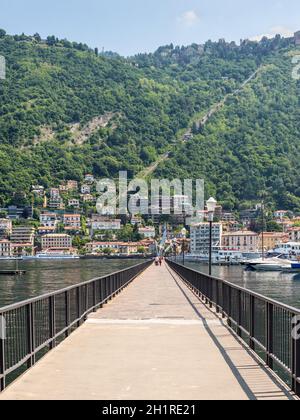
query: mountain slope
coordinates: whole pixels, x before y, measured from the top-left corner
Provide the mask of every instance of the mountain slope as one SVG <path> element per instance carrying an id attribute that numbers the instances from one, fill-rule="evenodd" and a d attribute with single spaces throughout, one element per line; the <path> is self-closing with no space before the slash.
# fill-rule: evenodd
<path id="1" fill-rule="evenodd" d="M 144 168 L 151 167 L 158 176 L 205 178 L 210 190 L 229 207 L 248 200 L 254 200 L 265 180 L 267 188 L 274 190 L 274 198 L 278 204 L 289 205 L 298 208 L 299 114 L 299 83 L 291 79 L 291 59 L 288 54 L 295 50 L 293 40 L 278 37 L 258 43 L 245 41 L 239 46 L 222 40 L 217 43 L 208 42 L 203 46 L 176 47 L 172 45 L 159 48 L 155 53 L 124 59 L 116 55 L 101 56 L 86 46 L 50 37 L 44 42 L 37 36 L 4 36 L 0 33 L 0 53 L 7 59 L 7 80 L 0 80 L 0 205 L 11 203 L 14 192 L 25 191 L 30 201 L 29 192 L 32 184 L 42 184 L 48 188 L 65 179 L 81 180 L 85 172 L 91 172 L 98 177 L 115 177 L 119 170 L 128 170 L 130 176 L 149 172 Z M 206 115 L 213 106 L 229 94 L 228 100 L 206 123 L 204 127 L 196 123 Z M 266 70 L 239 93 L 231 96 L 261 66 Z M 183 141 L 183 133 L 193 132 L 194 137 L 187 142 Z M 157 169 L 156 162 L 168 153 L 170 160 L 163 159 Z"/>
<path id="2" fill-rule="evenodd" d="M 163 177 L 202 177 L 206 180 L 210 194 L 215 195 L 228 208 L 237 208 L 248 201 L 257 201 L 259 193 L 267 193 L 270 201 L 283 208 L 300 211 L 300 114 L 299 109 L 300 83 L 292 78 L 292 54 L 297 52 L 292 48 L 283 50 L 267 58 L 261 72 L 239 95 L 232 96 L 195 137 L 189 143 L 179 146 L 171 160 L 158 168 L 156 175 Z"/>

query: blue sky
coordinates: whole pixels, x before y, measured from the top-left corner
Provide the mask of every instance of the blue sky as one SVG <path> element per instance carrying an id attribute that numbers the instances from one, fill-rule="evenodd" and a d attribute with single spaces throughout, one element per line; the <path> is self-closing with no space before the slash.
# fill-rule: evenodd
<path id="1" fill-rule="evenodd" d="M 38 0 L 0 0 L 0 27 L 4 28 L 9 34 L 22 33 L 31 34 L 38 32 L 44 37 L 51 34 L 74 41 L 84 42 L 91 46 L 116 51 L 124 55 L 130 55 L 140 52 L 153 51 L 158 47 L 172 42 L 177 45 L 188 44 L 193 42 L 201 43 L 209 39 L 216 40 L 220 38 L 238 41 L 242 38 L 253 38 L 263 35 L 272 35 L 278 32 L 287 35 L 300 29 L 300 0 L 136 0 L 52 0 L 45 2 Z"/>

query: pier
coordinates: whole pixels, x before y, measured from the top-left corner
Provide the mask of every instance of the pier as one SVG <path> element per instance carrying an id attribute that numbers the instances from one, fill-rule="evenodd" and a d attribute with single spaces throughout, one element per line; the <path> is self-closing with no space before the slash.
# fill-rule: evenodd
<path id="1" fill-rule="evenodd" d="M 157 267 L 149 261 L 118 273 L 20 304 L 0 310 L 0 314 L 7 319 L 9 340 L 1 340 L 0 353 L 1 366 L 0 377 L 4 391 L 0 395 L 0 400 L 53 400 L 57 399 L 116 400 L 286 400 L 297 398 L 299 378 L 299 347 L 296 342 L 282 343 L 280 349 L 283 353 L 277 353 L 278 330 L 274 324 L 280 311 L 268 300 L 261 305 L 262 297 L 235 286 L 236 296 L 229 283 L 200 274 L 172 262 Z M 14 333 L 13 324 L 19 316 L 28 328 L 27 343 L 19 355 L 13 357 L 8 352 L 17 343 L 20 332 Z M 8 376 L 25 362 L 29 369 L 26 373 L 6 388 Z M 291 377 L 291 388 L 284 384 L 274 373 L 277 358 L 283 372 Z M 266 339 L 265 351 L 266 360 L 256 358 L 255 350 Z M 38 352 L 47 346 L 52 350 L 38 362 Z M 259 318 L 265 316 L 266 309 L 267 336 Z M 49 320 L 42 306 L 51 311 Z M 280 330 L 290 333 L 282 323 Z M 282 305 L 281 310 L 291 311 Z M 250 307 L 249 317 L 245 316 Z M 58 345 L 61 338 L 66 338 Z"/>

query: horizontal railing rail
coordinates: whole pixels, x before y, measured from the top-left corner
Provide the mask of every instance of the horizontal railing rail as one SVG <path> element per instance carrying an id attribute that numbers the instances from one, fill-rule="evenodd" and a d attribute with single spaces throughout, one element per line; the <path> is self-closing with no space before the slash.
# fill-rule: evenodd
<path id="1" fill-rule="evenodd" d="M 7 379 L 13 380 L 36 363 L 37 358 L 54 348 L 59 342 L 66 338 L 85 321 L 88 315 L 100 308 L 117 294 L 153 263 L 149 260 L 142 263 L 114 273 L 37 297 L 5 307 L 0 308 L 0 391 L 4 390 L 7 384 Z"/>
<path id="2" fill-rule="evenodd" d="M 219 278 L 209 276 L 168 259 L 168 264 L 204 303 L 215 309 L 227 321 L 229 328 L 251 348 L 279 377 L 289 384 L 293 392 L 300 397 L 300 310 L 281 303 Z"/>

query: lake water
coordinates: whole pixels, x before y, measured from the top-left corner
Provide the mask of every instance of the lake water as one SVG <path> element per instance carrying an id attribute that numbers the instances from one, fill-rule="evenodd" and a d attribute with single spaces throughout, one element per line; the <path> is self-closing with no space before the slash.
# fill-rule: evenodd
<path id="1" fill-rule="evenodd" d="M 45 260 L 20 262 L 19 268 L 26 270 L 26 275 L 22 276 L 0 276 L 0 307 L 4 306 L 53 291 L 111 273 L 139 263 L 141 260 L 92 260 Z M 248 272 L 244 271 L 243 267 L 236 266 L 228 267 L 221 267 L 215 266 L 213 269 L 213 275 L 227 280 L 233 283 L 292 306 L 300 308 L 300 275 L 273 273 L 264 273 Z M 0 261 L 0 270 L 15 269 L 15 263 L 10 261 Z M 194 263 L 186 263 L 192 268 L 201 272 L 207 272 L 209 267 Z"/>
<path id="2" fill-rule="evenodd" d="M 294 307 L 300 308 L 300 274 L 291 274 L 276 272 L 261 272 L 245 271 L 242 266 L 234 266 L 226 267 L 214 266 L 212 272 L 213 276 L 219 277 L 237 285 L 247 288 L 258 293 Z M 205 273 L 208 273 L 208 265 L 204 266 L 198 263 L 188 263 L 185 264 L 195 270 Z"/>
<path id="3" fill-rule="evenodd" d="M 99 259 L 83 260 L 76 259 L 72 260 L 43 260 L 19 261 L 19 269 L 27 270 L 25 276 L 0 276 L 0 307 L 41 295 L 57 290 L 117 271 L 121 270 L 141 262 L 141 260 L 107 260 Z M 0 261 L 0 270 L 11 270 L 15 269 L 15 261 Z"/>

